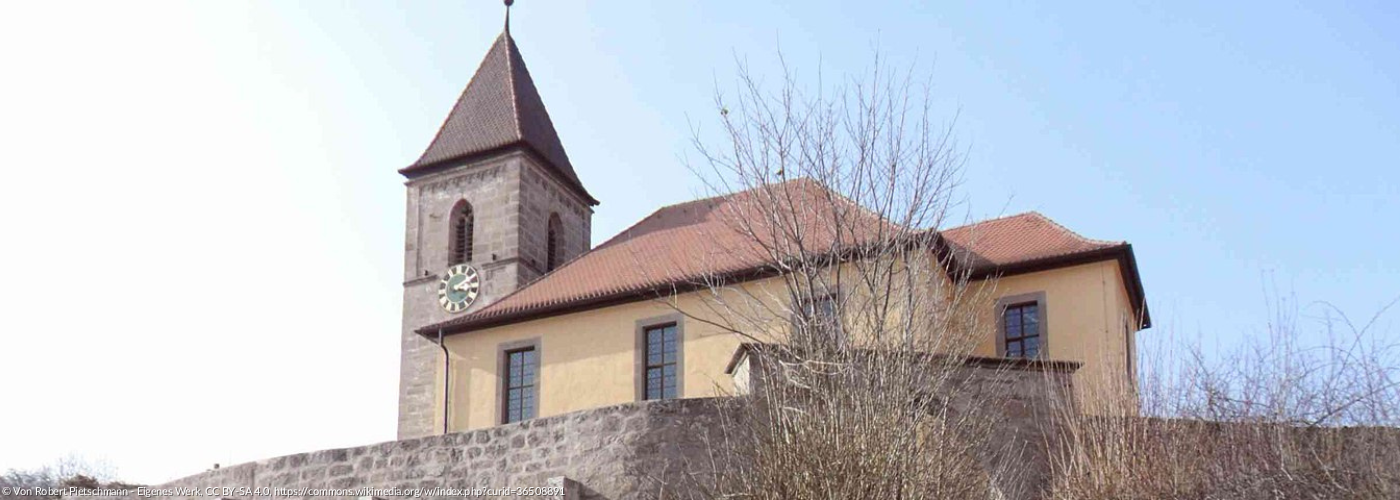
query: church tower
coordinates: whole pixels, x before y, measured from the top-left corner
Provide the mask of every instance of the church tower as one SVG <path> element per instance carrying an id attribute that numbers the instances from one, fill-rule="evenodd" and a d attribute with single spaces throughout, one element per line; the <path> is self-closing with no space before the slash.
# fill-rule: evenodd
<path id="1" fill-rule="evenodd" d="M 592 206 L 599 204 L 583 186 L 571 164 L 510 32 L 508 17 L 506 27 L 491 48 L 420 159 L 398 171 L 407 178 L 407 200 L 398 437 L 404 439 L 442 432 L 441 396 L 434 382 L 442 377 L 444 354 L 434 342 L 415 333 L 417 329 L 476 311 L 536 279 L 590 248 Z M 439 300 L 440 283 L 451 267 L 458 273 L 465 264 L 480 285 L 467 305 Z"/>

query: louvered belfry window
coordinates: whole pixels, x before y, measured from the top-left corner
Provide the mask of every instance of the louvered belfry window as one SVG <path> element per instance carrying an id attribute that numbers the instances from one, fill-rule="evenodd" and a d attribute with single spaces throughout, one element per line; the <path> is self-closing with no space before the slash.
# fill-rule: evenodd
<path id="1" fill-rule="evenodd" d="M 547 241 L 546 272 L 554 270 L 560 262 L 560 241 L 561 222 L 557 213 L 551 215 L 548 222 L 547 237 Z"/>
<path id="2" fill-rule="evenodd" d="M 471 205 L 462 200 L 453 210 L 451 217 L 451 237 L 449 257 L 449 266 L 468 262 L 474 259 L 472 253 L 474 225 L 474 215 Z"/>

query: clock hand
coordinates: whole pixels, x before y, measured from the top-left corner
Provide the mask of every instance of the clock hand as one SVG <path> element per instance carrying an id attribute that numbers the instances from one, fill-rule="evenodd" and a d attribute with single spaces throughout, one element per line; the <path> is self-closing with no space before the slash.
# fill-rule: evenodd
<path id="1" fill-rule="evenodd" d="M 460 291 L 464 292 L 468 290 L 469 286 L 468 285 L 468 280 L 463 280 L 452 287 L 453 291 Z"/>

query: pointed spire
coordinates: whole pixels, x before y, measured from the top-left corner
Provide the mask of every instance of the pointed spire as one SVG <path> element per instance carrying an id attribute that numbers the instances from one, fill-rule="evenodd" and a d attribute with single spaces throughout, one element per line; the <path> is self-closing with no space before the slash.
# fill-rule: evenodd
<path id="1" fill-rule="evenodd" d="M 591 204 L 598 204 L 583 187 L 574 170 L 509 30 L 507 13 L 507 27 L 496 40 L 428 147 L 415 163 L 398 171 L 404 175 L 410 177 L 452 166 L 479 155 L 504 152 L 516 147 L 525 149 L 544 161 L 544 166 Z M 512 1 L 506 0 L 508 10 Z"/>

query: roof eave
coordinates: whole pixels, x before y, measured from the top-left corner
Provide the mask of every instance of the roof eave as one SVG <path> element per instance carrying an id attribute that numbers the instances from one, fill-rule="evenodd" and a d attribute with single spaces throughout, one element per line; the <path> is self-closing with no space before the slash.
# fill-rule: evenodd
<path id="1" fill-rule="evenodd" d="M 1125 242 L 1098 249 L 1025 261 L 1006 265 L 989 265 L 969 270 L 970 279 L 977 280 L 1018 275 L 1114 259 L 1118 261 L 1123 280 L 1131 305 L 1139 319 L 1138 326 L 1142 330 L 1151 327 L 1150 315 L 1145 298 L 1145 290 L 1140 276 L 1131 244 Z"/>
<path id="2" fill-rule="evenodd" d="M 446 336 L 470 333 L 476 331 L 502 326 L 620 304 L 645 300 L 652 298 L 648 292 L 657 292 L 656 287 L 651 289 L 630 291 L 607 294 L 571 302 L 563 302 L 540 307 L 507 312 L 497 315 L 463 320 L 455 322 L 451 320 L 417 329 L 416 333 L 426 337 L 435 338 L 439 330 Z"/>
<path id="3" fill-rule="evenodd" d="M 429 337 L 435 337 L 440 329 L 446 335 L 454 335 L 620 304 L 653 299 L 697 290 L 706 287 L 702 283 L 679 281 L 633 289 L 623 290 L 578 300 L 562 302 L 485 317 L 447 321 L 417 329 L 416 333 Z M 1118 261 L 1126 290 L 1135 312 L 1139 318 L 1139 329 L 1150 328 L 1151 322 L 1145 299 L 1145 293 L 1131 245 L 1125 242 L 1099 249 L 1026 261 L 1002 266 L 985 266 L 966 270 L 968 280 L 980 280 L 1036 272 L 1113 259 Z M 907 244 L 929 244 L 943 262 L 950 262 L 951 250 L 941 232 L 931 231 L 914 236 Z M 726 281 L 741 282 L 777 275 L 777 271 L 767 264 L 725 273 L 722 278 Z"/>
<path id="4" fill-rule="evenodd" d="M 545 170 L 553 177 L 580 197 L 591 206 L 597 206 L 601 203 L 595 198 L 579 183 L 574 182 L 558 172 L 558 168 L 554 166 L 534 147 L 522 139 L 482 151 L 474 152 L 425 163 L 418 163 L 399 169 L 399 173 L 409 180 L 444 171 L 465 164 L 479 161 L 519 151 L 523 152 L 531 156 L 534 161 L 546 166 Z"/>
<path id="5" fill-rule="evenodd" d="M 492 316 L 477 318 L 470 317 L 442 322 L 414 330 L 421 335 L 435 337 L 440 328 L 444 335 L 462 334 L 484 329 L 621 304 L 663 298 L 702 289 L 710 285 L 701 282 L 680 280 L 675 282 L 617 291 L 588 298 L 507 312 Z M 766 265 L 762 265 L 724 273 L 718 279 L 732 283 L 744 282 L 778 275 L 777 271 Z"/>
<path id="6" fill-rule="evenodd" d="M 955 358 L 949 355 L 906 351 L 911 355 L 929 358 L 957 359 L 966 367 L 975 368 L 1009 369 L 1013 370 L 1070 373 L 1074 373 L 1084 366 L 1080 361 L 1037 358 L 1021 358 L 974 356 L 959 356 Z M 784 348 L 776 344 L 755 342 L 741 343 L 729 360 L 723 373 L 727 375 L 732 375 L 745 358 L 755 354 L 763 355 L 765 350 L 773 350 L 782 353 Z"/>
<path id="7" fill-rule="evenodd" d="M 445 335 L 460 334 L 478 330 L 625 303 L 661 298 L 663 294 L 673 295 L 702 289 L 710 285 L 694 281 L 700 278 L 683 278 L 673 282 L 613 292 L 588 298 L 507 312 L 494 316 L 445 321 L 415 330 L 421 335 L 434 337 L 440 328 Z M 774 266 L 765 263 L 722 273 L 717 278 L 729 283 L 740 283 L 775 276 L 780 273 Z M 942 237 L 937 232 L 929 231 L 911 235 L 903 245 L 942 245 Z M 857 254 L 862 247 L 853 247 L 842 252 L 841 259 L 848 259 Z"/>
<path id="8" fill-rule="evenodd" d="M 1145 289 L 1143 285 L 1132 246 L 1127 244 L 1120 261 L 1124 274 L 1125 284 L 1129 284 L 1129 296 L 1133 303 L 1134 309 L 1138 312 L 1139 320 L 1139 329 L 1151 328 L 1151 317 L 1145 297 Z"/>

